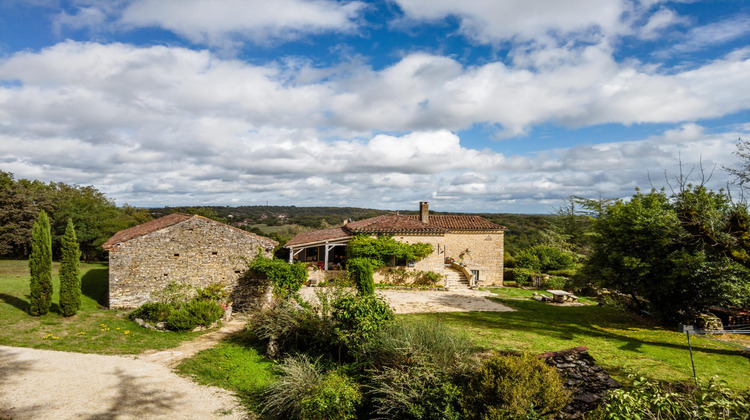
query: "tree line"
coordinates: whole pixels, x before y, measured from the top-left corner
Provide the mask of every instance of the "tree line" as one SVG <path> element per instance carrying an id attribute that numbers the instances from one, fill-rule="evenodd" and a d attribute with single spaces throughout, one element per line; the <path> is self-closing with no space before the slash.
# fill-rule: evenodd
<path id="1" fill-rule="evenodd" d="M 122 230 L 153 219 L 148 211 L 127 205 L 119 207 L 102 193 L 92 186 L 69 185 L 64 183 L 45 183 L 37 180 L 15 179 L 12 173 L 0 171 L 0 257 L 25 259 L 29 257 L 31 249 L 32 228 L 41 210 L 49 215 L 53 257 L 57 259 L 61 257 L 62 242 L 69 218 L 72 221 L 80 244 L 81 258 L 88 261 L 106 259 L 105 253 L 100 246 L 115 233 Z"/>

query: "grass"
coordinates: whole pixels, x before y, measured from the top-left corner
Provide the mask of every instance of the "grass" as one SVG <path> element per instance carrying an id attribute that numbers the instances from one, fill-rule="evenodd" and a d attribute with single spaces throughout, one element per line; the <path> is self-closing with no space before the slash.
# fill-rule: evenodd
<path id="1" fill-rule="evenodd" d="M 28 262 L 24 260 L 0 260 L 0 345 L 89 353 L 108 354 L 136 354 L 148 349 L 164 349 L 173 347 L 184 341 L 197 337 L 200 333 L 187 332 L 183 333 L 172 332 L 166 333 L 145 329 L 127 318 L 127 311 L 109 310 L 105 308 L 108 290 L 108 269 L 105 263 L 81 263 L 82 305 L 77 315 L 67 318 L 63 317 L 58 313 L 59 289 L 59 280 L 57 276 L 58 263 L 53 264 L 53 282 L 54 294 L 50 313 L 39 317 L 30 316 L 27 311 L 29 306 L 29 283 Z"/>
<path id="2" fill-rule="evenodd" d="M 259 411 L 259 395 L 275 378 L 275 363 L 263 357 L 263 350 L 258 348 L 246 337 L 246 333 L 241 332 L 221 342 L 212 348 L 201 352 L 189 359 L 184 360 L 177 368 L 181 373 L 189 375 L 197 382 L 202 385 L 211 385 L 221 387 L 235 392 L 247 407 L 254 411 Z"/>
<path id="3" fill-rule="evenodd" d="M 533 291 L 513 288 L 491 289 L 500 296 L 493 300 L 516 309 L 516 312 L 469 312 L 407 315 L 417 318 L 438 320 L 454 328 L 468 332 L 477 346 L 484 348 L 506 351 L 540 353 L 565 349 L 581 345 L 588 347 L 591 355 L 618 380 L 625 380 L 628 372 L 636 372 L 644 376 L 660 380 L 679 381 L 693 380 L 688 346 L 685 334 L 646 324 L 643 319 L 610 307 L 599 307 L 590 302 L 584 306 L 555 306 L 529 299 Z M 730 387 L 740 390 L 747 389 L 747 374 L 750 370 L 750 359 L 741 355 L 738 347 L 699 336 L 691 336 L 697 377 L 705 381 L 714 376 L 727 382 Z"/>

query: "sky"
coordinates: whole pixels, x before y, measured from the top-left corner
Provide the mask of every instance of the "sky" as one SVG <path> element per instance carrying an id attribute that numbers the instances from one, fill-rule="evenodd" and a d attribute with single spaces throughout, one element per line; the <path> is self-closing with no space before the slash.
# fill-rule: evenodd
<path id="1" fill-rule="evenodd" d="M 21 178 L 94 186 L 117 203 L 143 207 L 221 205 L 349 206 L 414 211 L 421 200 L 438 212 L 552 213 L 570 196 L 618 198 L 631 196 L 636 189 L 670 188 L 682 172 L 715 188 L 726 187 L 733 179 L 723 168 L 740 166 L 734 153 L 738 138 L 750 139 L 750 2 L 742 0 L 688 1 L 632 0 L 399 0 L 367 1 L 297 0 L 0 0 L 0 169 Z"/>

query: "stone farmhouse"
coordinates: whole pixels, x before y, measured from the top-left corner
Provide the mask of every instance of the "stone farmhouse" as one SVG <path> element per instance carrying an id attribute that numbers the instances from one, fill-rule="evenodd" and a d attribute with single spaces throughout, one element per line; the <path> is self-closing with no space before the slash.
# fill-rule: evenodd
<path id="1" fill-rule="evenodd" d="M 388 235 L 403 243 L 430 243 L 435 251 L 424 259 L 416 262 L 406 261 L 392 261 L 389 266 L 407 271 L 433 271 L 443 276 L 444 280 L 449 287 L 470 287 L 492 285 L 501 286 L 503 282 L 504 228 L 478 216 L 450 215 L 429 215 L 429 203 L 421 201 L 419 215 L 390 214 L 348 223 L 340 227 L 299 234 L 284 246 L 290 250 L 290 262 L 300 261 L 308 264 L 315 270 L 308 275 L 313 281 L 336 277 L 337 270 L 343 266 L 346 245 L 356 235 Z M 381 270 L 375 273 L 375 282 L 381 282 L 387 279 Z"/>
<path id="2" fill-rule="evenodd" d="M 161 290 L 173 280 L 194 287 L 204 287 L 211 283 L 222 283 L 228 292 L 233 293 L 246 270 L 245 259 L 252 259 L 259 254 L 269 258 L 277 242 L 201 216 L 176 213 L 162 217 L 117 233 L 101 246 L 109 252 L 109 308 L 134 308 L 150 300 L 152 292 Z"/>

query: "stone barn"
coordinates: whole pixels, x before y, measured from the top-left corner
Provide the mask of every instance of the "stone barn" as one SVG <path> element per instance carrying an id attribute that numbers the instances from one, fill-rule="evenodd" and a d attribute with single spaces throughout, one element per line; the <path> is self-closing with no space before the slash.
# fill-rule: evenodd
<path id="1" fill-rule="evenodd" d="M 177 213 L 162 217 L 117 233 L 101 246 L 109 252 L 109 308 L 134 308 L 150 300 L 152 292 L 161 290 L 172 281 L 190 285 L 195 288 L 204 287 L 211 283 L 222 283 L 231 294 L 246 271 L 246 262 L 259 254 L 271 258 L 273 249 L 278 243 L 270 239 L 200 216 Z"/>

